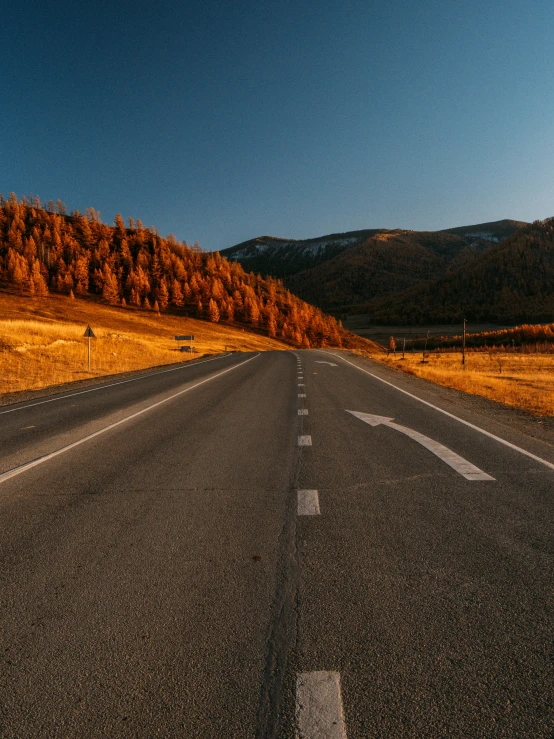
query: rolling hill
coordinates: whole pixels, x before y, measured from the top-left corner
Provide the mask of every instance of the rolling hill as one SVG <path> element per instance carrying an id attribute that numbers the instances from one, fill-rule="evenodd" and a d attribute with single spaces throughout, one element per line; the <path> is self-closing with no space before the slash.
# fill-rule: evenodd
<path id="1" fill-rule="evenodd" d="M 554 317 L 554 217 L 542 222 L 538 221 L 519 229 L 503 241 L 492 246 L 470 263 L 438 279 L 415 286 L 400 293 L 375 299 L 363 307 L 371 314 L 372 323 L 404 324 L 460 322 L 464 317 L 470 320 L 513 323 L 522 322 L 551 322 Z"/>
<path id="2" fill-rule="evenodd" d="M 501 242 L 526 224 L 516 221 L 505 220 L 432 232 L 380 229 L 333 234 L 309 240 L 295 241 L 265 237 L 251 240 L 222 251 L 222 255 L 241 263 L 244 267 L 262 274 L 282 277 L 286 286 L 302 298 L 327 310 L 340 313 L 367 313 L 367 304 L 388 295 L 401 292 L 416 285 L 441 278 L 470 264 L 493 245 Z"/>
<path id="3" fill-rule="evenodd" d="M 221 251 L 222 255 L 231 260 L 240 262 L 249 271 L 279 278 L 284 278 L 317 266 L 373 235 L 387 232 L 383 229 L 376 229 L 326 235 L 328 236 L 304 240 L 290 240 L 269 236 L 258 237 L 241 243 Z"/>
<path id="4" fill-rule="evenodd" d="M 174 237 L 161 238 L 155 229 L 144 228 L 141 222 L 131 220 L 127 227 L 119 214 L 113 226 L 101 223 L 98 212 L 91 208 L 84 214 L 75 211 L 68 216 L 62 203 L 44 208 L 36 197 L 19 201 L 14 193 L 6 200 L 0 196 L 0 283 L 29 296 L 44 297 L 53 292 L 80 298 L 94 298 L 108 304 L 134 310 L 147 310 L 156 315 L 166 313 L 243 326 L 293 346 L 354 346 L 360 339 L 344 330 L 336 319 L 295 296 L 277 280 L 246 273 L 240 264 L 177 241 Z"/>

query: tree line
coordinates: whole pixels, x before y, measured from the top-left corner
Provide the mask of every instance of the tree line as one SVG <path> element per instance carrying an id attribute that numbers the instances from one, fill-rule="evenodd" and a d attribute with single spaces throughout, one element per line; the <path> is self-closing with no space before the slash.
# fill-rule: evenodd
<path id="1" fill-rule="evenodd" d="M 471 349 L 486 350 L 491 349 L 510 350 L 516 348 L 520 351 L 545 351 L 550 352 L 554 346 L 554 323 L 537 325 L 525 324 L 506 329 L 500 329 L 466 334 L 466 348 Z M 447 349 L 456 347 L 460 348 L 462 344 L 462 334 L 448 337 L 434 337 L 429 339 L 429 348 Z"/>
<path id="2" fill-rule="evenodd" d="M 554 323 L 548 324 L 524 324 L 511 328 L 490 330 L 481 332 L 466 333 L 465 342 L 466 350 L 487 351 L 493 350 L 506 351 L 516 350 L 523 353 L 544 352 L 551 353 L 554 349 Z M 408 352 L 427 350 L 432 351 L 443 351 L 447 352 L 453 349 L 461 351 L 463 340 L 462 333 L 454 335 L 434 335 L 409 338 L 390 336 L 388 343 L 388 352 L 402 351 L 404 345 Z"/>
<path id="3" fill-rule="evenodd" d="M 203 253 L 197 244 L 190 246 L 171 235 L 163 239 L 154 228 L 145 228 L 140 220 L 129 219 L 127 226 L 119 214 L 113 226 L 102 223 L 99 213 L 90 207 L 83 213 L 74 210 L 70 215 L 61 201 L 43 206 L 36 196 L 19 198 L 13 192 L 7 199 L 0 195 L 0 279 L 30 296 L 45 296 L 52 292 L 78 297 L 94 296 L 111 305 L 148 310 L 158 313 L 170 311 L 216 322 L 247 325 L 270 336 L 300 347 L 345 346 L 359 343 L 335 318 L 299 299 L 284 287 L 281 281 L 245 272 L 240 264 L 226 260 L 218 253 Z"/>

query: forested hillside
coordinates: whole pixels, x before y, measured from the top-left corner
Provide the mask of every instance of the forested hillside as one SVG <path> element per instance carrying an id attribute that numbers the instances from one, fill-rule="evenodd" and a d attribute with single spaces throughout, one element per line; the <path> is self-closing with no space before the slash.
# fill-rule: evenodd
<path id="1" fill-rule="evenodd" d="M 349 232 L 300 241 L 261 237 L 224 250 L 226 256 L 264 275 L 277 275 L 282 277 L 287 288 L 303 299 L 322 308 L 337 313 L 368 313 L 367 303 L 422 283 L 441 278 L 457 269 L 468 265 L 481 254 L 527 224 L 510 219 L 432 232 L 381 229 Z"/>
<path id="2" fill-rule="evenodd" d="M 357 312 L 357 306 L 377 297 L 400 291 L 426 280 L 436 278 L 461 265 L 467 264 L 491 244 L 478 240 L 470 240 L 444 232 L 424 232 L 396 231 L 372 236 L 317 267 L 287 278 L 287 286 L 295 293 L 327 310 Z"/>
<path id="3" fill-rule="evenodd" d="M 373 322 L 399 324 L 460 322 L 463 318 L 478 321 L 517 322 L 551 322 L 554 315 L 554 218 L 538 221 L 518 230 L 506 240 L 491 247 L 470 264 L 440 279 L 407 290 L 400 294 L 372 302 L 366 308 Z"/>
<path id="4" fill-rule="evenodd" d="M 156 231 L 130 219 L 127 227 L 119 214 L 115 220 L 115 226 L 104 225 L 92 207 L 83 214 L 76 211 L 69 215 L 60 201 L 43 207 L 37 197 L 19 201 L 13 193 L 6 201 L 0 195 L 0 278 L 28 295 L 45 296 L 51 291 L 78 297 L 94 296 L 108 304 L 133 307 L 159 312 L 174 311 L 216 322 L 223 321 L 247 325 L 297 346 L 356 346 L 360 340 L 342 328 L 335 319 L 297 298 L 278 281 L 246 273 L 240 264 L 226 260 L 217 253 L 209 254 L 179 242 L 172 236 L 163 239 Z"/>
<path id="5" fill-rule="evenodd" d="M 285 278 L 315 267 L 332 258 L 368 237 L 385 231 L 382 229 L 376 229 L 333 234 L 315 238 L 303 240 L 286 239 L 269 236 L 257 237 L 223 250 L 222 255 L 231 260 L 240 262 L 245 269 L 267 276 Z"/>

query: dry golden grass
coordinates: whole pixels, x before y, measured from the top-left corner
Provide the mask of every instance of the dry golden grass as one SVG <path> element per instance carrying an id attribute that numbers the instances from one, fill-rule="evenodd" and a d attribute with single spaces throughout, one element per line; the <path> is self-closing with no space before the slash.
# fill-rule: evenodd
<path id="1" fill-rule="evenodd" d="M 405 360 L 401 360 L 401 352 L 394 355 L 374 355 L 374 358 L 389 365 L 439 384 L 524 409 L 536 415 L 554 415 L 554 355 L 490 352 L 470 352 L 466 354 L 466 368 L 464 372 L 461 362 L 461 353 L 432 353 L 425 356 L 429 363 L 421 364 L 422 354 L 406 354 Z"/>
<path id="2" fill-rule="evenodd" d="M 191 319 L 107 306 L 87 300 L 73 300 L 59 295 L 34 299 L 0 291 L 0 394 L 51 386 L 87 378 L 147 368 L 152 366 L 189 361 L 203 354 L 214 354 L 225 351 L 258 351 L 290 349 L 286 344 L 240 328 Z M 195 335 L 196 354 L 178 352 L 174 335 Z M 87 340 L 83 334 L 88 323 L 93 327 L 96 338 L 91 340 L 91 373 L 87 368 Z"/>

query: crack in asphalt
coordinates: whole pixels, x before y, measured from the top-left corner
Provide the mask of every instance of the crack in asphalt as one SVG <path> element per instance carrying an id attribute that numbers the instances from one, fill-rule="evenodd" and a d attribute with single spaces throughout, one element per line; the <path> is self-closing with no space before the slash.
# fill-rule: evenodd
<path id="1" fill-rule="evenodd" d="M 256 739 L 275 739 L 295 730 L 289 725 L 294 722 L 294 681 L 290 677 L 291 673 L 290 664 L 296 657 L 300 611 L 299 595 L 300 571 L 298 555 L 297 526 L 297 490 L 301 473 L 303 456 L 310 447 L 297 447 L 293 478 L 288 490 L 284 522 L 279 537 L 279 543 L 276 576 L 276 582 L 266 643 L 266 655 L 257 713 Z M 303 430 L 305 417 L 299 416 L 299 435 Z"/>

